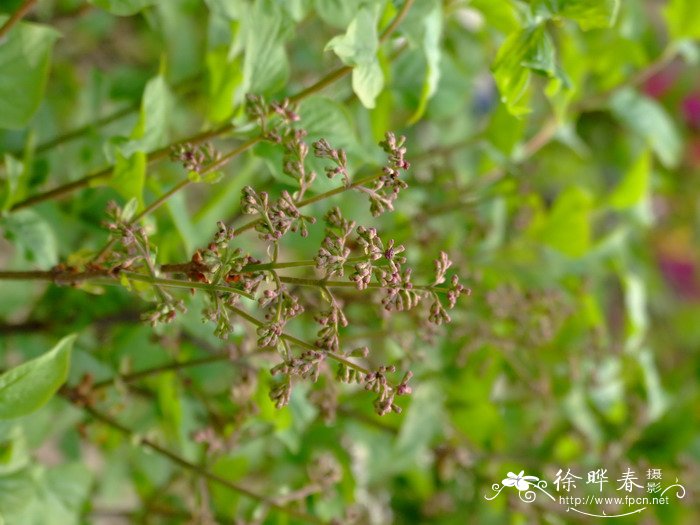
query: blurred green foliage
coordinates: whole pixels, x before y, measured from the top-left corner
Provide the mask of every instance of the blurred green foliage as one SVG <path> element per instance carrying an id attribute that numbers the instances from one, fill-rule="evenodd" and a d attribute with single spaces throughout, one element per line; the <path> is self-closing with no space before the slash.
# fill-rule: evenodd
<path id="1" fill-rule="evenodd" d="M 585 477 L 588 470 L 608 469 L 607 495 L 620 495 L 618 478 L 630 466 L 646 488 L 648 469 L 662 469 L 664 488 L 678 479 L 688 494 L 616 521 L 623 523 L 700 523 L 694 490 L 700 483 L 700 253 L 700 82 L 700 21 L 695 0 L 541 0 L 415 0 L 401 20 L 402 0 L 41 0 L 0 39 L 0 265 L 3 271 L 49 270 L 58 263 L 84 265 L 108 238 L 102 225 L 108 200 L 135 200 L 141 210 L 188 175 L 182 167 L 153 154 L 199 132 L 210 132 L 219 151 L 230 151 L 256 131 L 243 113 L 246 93 L 278 100 L 293 96 L 345 64 L 351 76 L 327 83 L 297 104 L 309 141 L 323 138 L 346 151 L 352 174 L 362 177 L 383 164 L 377 143 L 388 130 L 406 135 L 411 169 L 394 211 L 373 220 L 365 200 L 348 192 L 310 207 L 319 218 L 334 204 L 359 224 L 369 224 L 406 247 L 409 264 L 428 279 L 439 251 L 447 251 L 472 295 L 461 299 L 450 324 L 426 332 L 411 311 L 385 317 L 367 296 L 343 295 L 350 324 L 341 334 L 351 347 L 369 345 L 373 367 L 389 362 L 414 373 L 412 395 L 402 400 L 403 413 L 376 417 L 366 391 L 321 377 L 320 385 L 295 385 L 288 407 L 277 410 L 268 396 L 273 355 L 250 355 L 256 332 L 239 319 L 229 340 L 221 342 L 201 320 L 202 296 L 184 294 L 189 312 L 154 330 L 140 321 L 149 293 L 84 283 L 77 287 L 0 279 L 0 365 L 28 378 L 14 386 L 0 375 L 0 521 L 10 525 L 93 523 L 301 523 L 305 522 L 191 471 L 143 443 L 156 443 L 204 471 L 321 520 L 356 518 L 356 523 L 588 523 L 599 519 L 572 512 L 541 494 L 529 504 L 511 487 L 491 501 L 492 485 L 519 471 L 553 482 L 560 468 L 583 477 L 571 495 L 597 494 Z M 216 176 L 193 183 L 144 219 L 160 263 L 183 262 L 211 240 L 218 220 L 239 224 L 241 189 L 247 185 L 278 195 L 294 186 L 283 170 L 281 148 L 261 142 L 228 163 Z M 75 332 L 68 386 L 98 393 L 93 408 L 130 429 L 128 436 L 64 393 L 39 406 L 57 389 L 68 362 L 47 351 Z M 306 239 L 284 239 L 280 250 L 286 260 L 309 259 L 324 235 L 318 223 Z M 125 374 L 198 359 L 202 363 L 123 381 Z M 295 321 L 294 334 L 314 339 L 313 309 Z M 591 513 L 622 513 L 640 506 L 577 506 Z M 0 4 L 0 26 L 24 4 L 15 0 Z M 320 410 L 324 401 L 338 401 L 336 418 L 327 422 Z M 314 192 L 331 190 L 340 184 L 319 176 Z M 267 256 L 252 239 L 241 238 L 241 246 Z M 26 200 L 68 186 L 57 198 Z M 309 166 L 322 175 L 325 162 L 309 158 Z M 88 175 L 90 184 L 70 187 Z"/>

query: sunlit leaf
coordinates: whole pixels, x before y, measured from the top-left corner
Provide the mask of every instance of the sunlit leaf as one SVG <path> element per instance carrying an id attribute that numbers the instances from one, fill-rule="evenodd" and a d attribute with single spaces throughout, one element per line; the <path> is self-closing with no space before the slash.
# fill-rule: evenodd
<path id="1" fill-rule="evenodd" d="M 669 0 L 663 11 L 667 22 L 669 31 L 672 37 L 678 39 L 689 38 L 700 39 L 700 19 L 698 16 L 698 6 L 696 0 Z"/>
<path id="2" fill-rule="evenodd" d="M 48 352 L 39 357 L 26 362 L 11 369 L 0 375 L 0 419 L 8 419 L 20 417 L 35 411 L 46 403 L 66 380 L 70 365 L 70 355 L 76 335 L 71 335 L 62 339 Z"/>
<path id="3" fill-rule="evenodd" d="M 681 138 L 675 124 L 659 103 L 638 93 L 632 89 L 622 89 L 613 95 L 610 102 L 611 109 L 615 116 L 631 130 L 644 138 L 661 162 L 667 167 L 674 167 L 679 163 L 682 151 Z"/>
<path id="4" fill-rule="evenodd" d="M 377 57 L 379 43 L 377 29 L 378 18 L 377 10 L 366 7 L 362 7 L 348 27 L 344 35 L 337 36 L 330 40 L 326 46 L 326 50 L 333 50 L 345 64 L 353 67 L 352 80 L 353 90 L 366 108 L 374 108 L 376 98 L 383 88 L 384 78 Z"/>
<path id="5" fill-rule="evenodd" d="M 538 24 L 518 31 L 510 35 L 500 48 L 492 67 L 494 77 L 503 102 L 512 114 L 519 116 L 528 113 L 530 109 L 525 100 L 525 94 L 530 82 L 531 73 L 536 72 L 550 77 L 554 75 L 556 70 L 553 45 L 543 26 Z"/>
<path id="6" fill-rule="evenodd" d="M 20 128 L 26 125 L 39 107 L 47 82 L 53 45 L 59 36 L 58 32 L 52 28 L 38 24 L 21 22 L 8 33 L 0 43 L 0 128 Z M 0 15 L 0 25 L 4 24 L 8 17 Z"/>

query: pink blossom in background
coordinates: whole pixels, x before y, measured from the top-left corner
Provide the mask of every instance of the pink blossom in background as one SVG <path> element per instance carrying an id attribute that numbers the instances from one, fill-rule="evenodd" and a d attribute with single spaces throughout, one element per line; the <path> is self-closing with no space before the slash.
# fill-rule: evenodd
<path id="1" fill-rule="evenodd" d="M 683 116 L 687 124 L 692 128 L 696 130 L 700 130 L 700 92 L 694 92 L 685 97 L 682 103 L 682 110 Z"/>
<path id="2" fill-rule="evenodd" d="M 685 299 L 700 299 L 700 288 L 696 278 L 695 263 L 691 260 L 674 257 L 666 255 L 659 255 L 659 265 L 661 272 L 669 286 L 681 297 Z"/>
<path id="3" fill-rule="evenodd" d="M 677 76 L 676 72 L 669 68 L 667 68 L 649 77 L 644 84 L 643 89 L 647 95 L 653 98 L 659 98 L 668 92 L 675 82 Z"/>

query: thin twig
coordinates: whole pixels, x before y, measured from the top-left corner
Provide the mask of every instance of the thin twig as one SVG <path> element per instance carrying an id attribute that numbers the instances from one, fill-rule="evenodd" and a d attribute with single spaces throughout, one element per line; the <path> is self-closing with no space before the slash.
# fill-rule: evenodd
<path id="1" fill-rule="evenodd" d="M 109 178 L 113 170 L 113 166 L 109 166 L 94 173 L 48 191 L 34 195 L 16 203 L 12 206 L 11 211 L 25 208 L 50 199 L 61 198 L 75 191 L 86 187 L 93 183 Z M 190 143 L 197 144 L 222 134 L 232 129 L 232 125 L 228 124 L 219 128 L 184 138 L 148 154 L 146 161 L 150 164 L 167 156 L 171 149 L 179 144 Z M 351 67 L 345 66 L 330 73 L 311 86 L 290 97 L 290 101 L 297 102 L 323 89 L 353 71 Z M 407 0 L 394 21 L 381 36 L 382 43 L 394 32 L 401 20 L 405 17 L 406 13 L 412 4 L 414 0 Z M 262 139 L 258 136 L 255 143 Z"/>
<path id="2" fill-rule="evenodd" d="M 70 194 L 75 191 L 96 183 L 102 180 L 108 180 L 112 173 L 114 166 L 109 166 L 81 178 L 48 191 L 34 195 L 16 203 L 11 207 L 11 211 L 29 207 L 44 201 L 63 197 Z M 177 145 L 186 143 L 197 144 L 203 142 L 233 129 L 231 123 L 209 131 L 201 132 L 173 143 L 147 154 L 147 164 L 149 165 L 168 156 L 172 148 Z"/>
<path id="3" fill-rule="evenodd" d="M 9 32 L 12 27 L 22 19 L 29 10 L 33 7 L 37 0 L 25 0 L 20 6 L 0 28 L 0 40 Z"/>
<path id="4" fill-rule="evenodd" d="M 303 200 L 296 204 L 296 208 L 302 208 L 311 204 L 342 193 L 349 190 L 359 187 L 376 180 L 382 176 L 384 172 L 378 172 L 378 173 L 359 179 L 346 186 L 344 185 Z M 262 220 L 262 218 L 252 220 L 240 227 L 235 229 L 236 234 L 239 234 L 252 228 Z"/>
<path id="5" fill-rule="evenodd" d="M 139 380 L 153 375 L 157 375 L 164 372 L 200 366 L 217 362 L 228 360 L 229 354 L 218 354 L 216 355 L 211 355 L 187 361 L 178 361 L 169 363 L 133 373 L 120 375 L 103 381 L 97 382 L 91 386 L 91 390 L 101 390 L 117 382 L 127 383 Z"/>
<path id="6" fill-rule="evenodd" d="M 126 106 L 106 116 L 102 117 L 97 120 L 81 126 L 56 136 L 38 145 L 34 151 L 35 154 L 40 154 L 50 150 L 58 146 L 77 139 L 91 131 L 105 126 L 139 110 L 142 103 L 138 102 Z M 194 83 L 199 80 L 200 74 L 183 80 L 177 83 L 173 88 L 173 92 L 185 96 L 191 93 L 196 84 Z M 16 150 L 11 153 L 16 156 L 22 154 L 22 150 Z M 85 4 L 83 7 L 91 8 L 91 4 Z"/>
<path id="7" fill-rule="evenodd" d="M 239 484 L 230 481 L 186 460 L 177 454 L 163 447 L 151 440 L 136 433 L 113 418 L 91 406 L 82 405 L 82 409 L 95 419 L 105 424 L 143 446 L 168 459 L 175 464 L 203 478 L 220 485 L 297 519 L 314 524 L 324 524 L 324 521 L 310 514 L 280 504 Z M 70 389 L 64 388 L 60 391 L 63 397 L 79 406 L 78 400 Z"/>
<path id="8" fill-rule="evenodd" d="M 110 272 L 109 270 L 91 270 L 83 272 L 59 271 L 0 271 L 0 280 L 24 280 L 46 281 L 61 285 L 70 285 L 85 281 L 92 281 L 96 284 L 116 286 L 121 286 L 120 275 L 131 281 L 136 281 L 158 286 L 187 289 L 199 289 L 207 291 L 215 291 L 240 295 L 247 298 L 252 299 L 252 295 L 245 291 L 224 285 L 159 278 L 140 273 L 125 271 Z"/>
<path id="9" fill-rule="evenodd" d="M 366 375 L 370 375 L 371 371 L 347 359 L 343 356 L 334 352 L 327 352 L 327 356 L 353 369 Z M 312 344 L 286 333 L 281 333 L 280 338 L 308 350 L 319 350 L 316 346 Z M 230 310 L 255 326 L 260 327 L 264 325 L 264 323 L 238 307 L 228 306 Z"/>

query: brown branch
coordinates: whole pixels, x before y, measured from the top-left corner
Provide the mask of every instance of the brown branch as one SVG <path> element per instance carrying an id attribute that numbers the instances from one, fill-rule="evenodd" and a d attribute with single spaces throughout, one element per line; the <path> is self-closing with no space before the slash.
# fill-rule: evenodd
<path id="1" fill-rule="evenodd" d="M 164 372 L 200 366 L 227 360 L 230 358 L 227 354 L 216 354 L 186 361 L 180 361 L 172 362 L 162 365 L 132 373 L 121 375 L 102 381 L 96 382 L 91 388 L 91 390 L 101 390 L 111 385 L 117 381 L 127 383 L 139 380 L 153 375 L 157 375 Z"/>
<path id="2" fill-rule="evenodd" d="M 96 284 L 116 286 L 122 286 L 119 277 L 124 277 L 128 280 L 146 283 L 155 286 L 169 287 L 187 289 L 198 289 L 208 291 L 214 291 L 237 294 L 250 299 L 252 295 L 246 291 L 222 284 L 215 284 L 160 278 L 150 275 L 117 269 L 112 270 L 100 269 L 80 272 L 61 270 L 37 271 L 0 271 L 0 280 L 24 280 L 47 281 L 59 285 L 73 285 L 83 281 L 92 281 Z"/>
<path id="3" fill-rule="evenodd" d="M 21 323 L 7 324 L 0 324 L 0 335 L 7 335 L 29 333 L 46 332 L 56 330 L 61 331 L 65 330 L 65 323 L 72 324 L 78 321 L 77 316 L 70 316 L 66 319 L 54 320 L 30 319 Z M 142 312 L 129 310 L 105 316 L 91 321 L 92 325 L 97 327 L 102 330 L 114 324 L 127 323 L 134 323 L 140 321 Z"/>
<path id="4" fill-rule="evenodd" d="M 0 28 L 0 39 L 2 39 L 10 30 L 14 25 L 20 21 L 29 10 L 33 7 L 37 0 L 25 0 L 20 6 Z"/>
<path id="5" fill-rule="evenodd" d="M 91 131 L 105 126 L 139 110 L 141 105 L 140 101 L 126 106 L 94 121 L 71 130 L 47 140 L 37 146 L 33 153 L 37 154 L 41 154 L 58 146 L 74 140 Z M 191 93 L 200 75 L 198 75 L 182 80 L 173 86 L 173 92 L 185 96 Z M 11 152 L 15 156 L 23 154 L 21 149 Z M 92 8 L 91 4 L 85 4 L 82 8 Z"/>
<path id="6" fill-rule="evenodd" d="M 101 180 L 108 180 L 115 166 L 108 166 L 74 181 L 65 184 L 44 192 L 36 194 L 16 203 L 11 207 L 11 211 L 15 211 L 21 209 L 32 206 L 41 202 L 57 198 L 61 198 L 86 187 Z M 147 162 L 149 166 L 159 160 L 166 158 L 173 147 L 179 144 L 189 143 L 196 144 L 200 143 L 229 131 L 234 128 L 231 124 L 227 124 L 218 128 L 196 134 L 178 141 L 147 154 Z"/>
<path id="7" fill-rule="evenodd" d="M 83 410 L 95 419 L 107 425 L 127 437 L 131 442 L 136 441 L 141 445 L 168 459 L 173 463 L 208 481 L 215 483 L 295 518 L 311 524 L 324 524 L 325 522 L 317 517 L 290 507 L 282 505 L 241 485 L 228 480 L 184 459 L 179 455 L 165 448 L 153 441 L 139 435 L 110 416 L 98 410 L 92 406 L 84 406 L 74 390 L 64 387 L 59 391 L 63 397 Z"/>
<path id="8" fill-rule="evenodd" d="M 63 197 L 102 179 L 108 179 L 114 167 L 109 166 L 85 177 L 50 190 L 27 198 L 14 204 L 10 209 L 13 211 L 34 205 L 42 201 Z M 232 129 L 232 125 L 227 125 L 180 140 L 148 154 L 147 161 L 149 165 L 154 162 L 166 157 L 172 148 L 178 144 L 191 143 L 197 144 L 224 133 Z M 288 98 L 292 102 L 298 102 L 319 91 L 345 76 L 353 70 L 350 66 L 344 66 L 330 73 L 311 86 Z M 380 41 L 385 42 L 397 28 L 406 15 L 414 0 L 406 0 L 404 4 L 393 21 L 381 35 Z M 214 170 L 224 166 L 234 156 L 231 152 L 214 164 Z M 258 136 L 243 144 L 249 144 L 244 151 L 263 139 Z"/>

